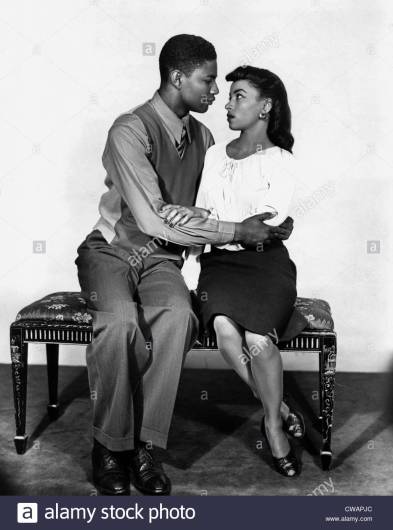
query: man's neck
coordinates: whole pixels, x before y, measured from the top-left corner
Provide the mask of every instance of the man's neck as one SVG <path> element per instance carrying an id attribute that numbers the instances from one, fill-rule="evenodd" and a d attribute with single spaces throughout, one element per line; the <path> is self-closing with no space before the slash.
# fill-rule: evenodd
<path id="1" fill-rule="evenodd" d="M 159 86 L 158 93 L 167 106 L 181 119 L 189 113 L 189 109 L 185 107 L 184 103 L 179 98 L 178 92 L 174 92 L 168 89 L 164 86 Z"/>

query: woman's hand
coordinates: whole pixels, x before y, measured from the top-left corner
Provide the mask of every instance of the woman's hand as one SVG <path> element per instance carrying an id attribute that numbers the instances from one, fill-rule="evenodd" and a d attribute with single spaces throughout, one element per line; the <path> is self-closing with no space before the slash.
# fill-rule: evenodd
<path id="1" fill-rule="evenodd" d="M 192 218 L 200 218 L 204 219 L 208 217 L 210 213 L 208 210 L 201 208 L 190 206 L 184 206 L 172 204 L 167 204 L 162 207 L 161 208 L 159 213 L 165 217 L 164 221 L 171 227 L 177 225 L 181 226 L 187 222 Z"/>

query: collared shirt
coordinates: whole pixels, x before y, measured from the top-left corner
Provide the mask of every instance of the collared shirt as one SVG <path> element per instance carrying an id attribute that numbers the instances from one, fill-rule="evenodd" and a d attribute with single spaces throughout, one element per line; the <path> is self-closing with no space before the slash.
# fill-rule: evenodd
<path id="1" fill-rule="evenodd" d="M 116 119 L 109 132 L 102 159 L 107 175 L 105 181 L 108 190 L 101 198 L 99 208 L 101 216 L 94 228 L 100 230 L 104 237 L 110 243 L 114 243 L 116 236 L 115 226 L 122 214 L 121 199 L 125 202 L 134 217 L 141 235 L 164 238 L 170 242 L 183 246 L 227 243 L 233 240 L 236 224 L 209 218 L 205 219 L 194 218 L 181 226 L 169 227 L 164 221 L 165 217 L 158 212 L 164 203 L 158 181 L 158 177 L 146 154 L 150 148 L 148 135 L 141 119 L 131 111 Z M 180 140 L 183 126 L 186 126 L 188 140 L 192 142 L 189 125 L 189 115 L 180 120 L 156 92 L 148 103 L 154 108 L 174 143 Z M 205 152 L 214 142 L 210 131 L 200 122 Z"/>
<path id="2" fill-rule="evenodd" d="M 189 114 L 181 118 L 180 118 L 164 103 L 157 90 L 151 99 L 150 103 L 156 111 L 175 146 L 180 143 L 183 127 L 187 128 L 186 129 L 188 142 L 191 143 L 192 140 L 189 123 Z"/>

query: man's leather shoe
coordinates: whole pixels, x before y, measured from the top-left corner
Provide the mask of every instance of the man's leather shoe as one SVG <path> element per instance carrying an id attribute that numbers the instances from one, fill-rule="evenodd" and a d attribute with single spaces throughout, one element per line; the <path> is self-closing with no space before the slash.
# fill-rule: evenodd
<path id="1" fill-rule="evenodd" d="M 160 463 L 155 460 L 151 451 L 146 448 L 146 446 L 141 444 L 136 447 L 132 452 L 128 460 L 129 469 L 131 474 L 131 480 L 133 484 L 138 490 L 147 495 L 169 495 L 171 490 L 171 484 Z"/>
<path id="2" fill-rule="evenodd" d="M 120 452 L 115 452 L 111 451 L 94 439 L 94 443 L 92 453 L 93 479 L 94 484 L 100 493 L 104 495 L 130 495 L 130 490 L 129 477 Z"/>

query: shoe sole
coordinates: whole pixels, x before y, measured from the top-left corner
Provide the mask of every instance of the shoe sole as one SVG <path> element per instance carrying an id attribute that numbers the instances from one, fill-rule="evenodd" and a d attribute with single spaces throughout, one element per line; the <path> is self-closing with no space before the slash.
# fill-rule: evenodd
<path id="1" fill-rule="evenodd" d="M 144 495 L 151 496 L 170 496 L 171 492 L 171 484 L 168 489 L 162 492 L 159 492 L 155 493 L 150 490 L 144 488 L 143 486 L 141 487 L 135 483 L 132 471 L 130 471 L 131 479 L 131 483 L 137 491 L 138 491 Z"/>
<path id="2" fill-rule="evenodd" d="M 132 485 L 133 485 L 135 489 L 144 495 L 151 496 L 170 496 L 171 492 L 172 486 L 168 477 L 167 477 L 169 484 L 169 485 L 168 489 L 162 492 L 157 492 L 155 493 L 150 490 L 146 489 L 142 486 L 138 485 L 135 479 L 135 474 L 132 468 L 133 467 L 128 467 L 127 471 L 128 471 L 130 477 L 130 481 Z"/>
<path id="3" fill-rule="evenodd" d="M 149 490 L 146 490 L 140 487 L 138 487 L 134 484 L 133 484 L 136 490 L 137 490 L 144 495 L 151 496 L 170 496 L 171 492 L 171 490 L 170 490 L 167 492 L 159 492 L 154 493 Z"/>
<path id="4" fill-rule="evenodd" d="M 93 484 L 95 488 L 101 495 L 112 496 L 129 496 L 131 495 L 131 491 L 130 489 L 126 490 L 124 490 L 120 493 L 114 493 L 113 490 L 109 490 L 98 485 L 96 481 L 93 478 Z"/>
<path id="5" fill-rule="evenodd" d="M 99 495 L 110 496 L 129 496 L 131 495 L 131 491 L 126 492 L 122 493 L 115 493 L 111 491 L 101 488 L 96 487 L 96 490 L 101 494 Z"/>
<path id="6" fill-rule="evenodd" d="M 95 486 L 96 490 L 102 495 L 109 496 L 130 496 L 131 494 L 131 490 L 122 492 L 123 493 L 114 493 L 113 491 L 107 490 L 103 488 Z"/>

